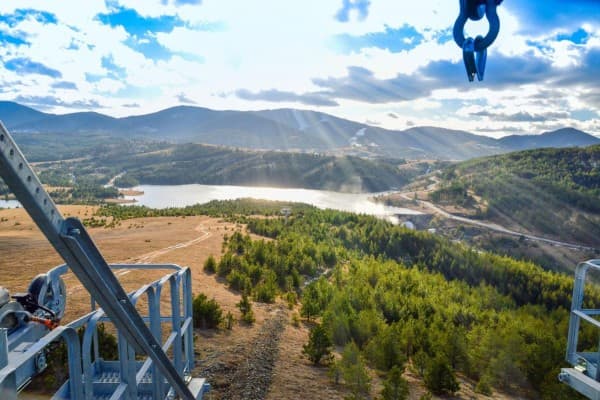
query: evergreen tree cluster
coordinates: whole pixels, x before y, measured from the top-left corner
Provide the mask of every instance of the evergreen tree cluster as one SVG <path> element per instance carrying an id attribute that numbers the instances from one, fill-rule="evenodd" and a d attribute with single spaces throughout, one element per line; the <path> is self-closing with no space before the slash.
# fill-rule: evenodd
<path id="1" fill-rule="evenodd" d="M 292 209 L 291 217 L 256 218 L 242 212 L 235 218 L 244 218 L 249 231 L 275 240 L 253 240 L 247 235 L 235 232 L 227 241 L 224 254 L 217 264 L 216 272 L 227 279 L 231 287 L 262 301 L 292 292 L 300 294 L 302 316 L 321 328 L 313 331 L 304 351 L 313 363 L 330 363 L 331 376 L 345 384 L 354 398 L 364 398 L 370 389 L 369 368 L 384 377 L 384 398 L 402 398 L 403 384 L 395 378 L 408 367 L 420 375 L 432 394 L 450 394 L 458 391 L 460 374 L 474 380 L 478 391 L 488 394 L 498 389 L 537 399 L 577 399 L 578 395 L 557 380 L 558 371 L 563 367 L 573 280 L 568 276 L 546 271 L 536 265 L 489 253 L 482 253 L 428 233 L 408 230 L 369 216 L 311 208 Z M 580 340 L 581 349 L 594 349 L 597 345 L 597 332 L 584 325 Z M 600 292 L 592 286 L 586 296 L 586 307 L 599 308 Z M 342 358 L 336 361 L 328 357 L 329 341 L 342 351 Z M 223 202 L 223 208 L 240 210 L 248 206 L 240 202 Z"/>
<path id="2" fill-rule="evenodd" d="M 558 370 L 563 366 L 572 284 L 571 277 L 544 270 L 539 266 L 488 253 L 482 253 L 427 233 L 407 230 L 370 217 L 331 211 L 313 210 L 284 222 L 278 219 L 250 219 L 247 225 L 252 232 L 283 240 L 293 235 L 308 238 L 318 244 L 326 243 L 334 261 L 328 274 L 313 281 L 303 289 L 301 315 L 310 320 L 319 319 L 335 346 L 356 346 L 366 365 L 390 377 L 409 366 L 421 375 L 429 390 L 435 394 L 451 394 L 459 389 L 457 373 L 478 381 L 476 390 L 490 394 L 495 388 L 543 399 L 574 399 L 578 395 L 557 381 Z M 590 329 L 582 334 L 582 345 L 591 348 L 595 346 L 594 332 Z M 590 289 L 587 298 L 590 305 L 600 303 L 598 290 Z M 349 388 L 355 398 L 362 398 L 359 389 Z M 338 377 L 345 381 L 340 365 L 336 365 Z M 389 387 L 385 393 L 394 393 L 402 389 Z"/>

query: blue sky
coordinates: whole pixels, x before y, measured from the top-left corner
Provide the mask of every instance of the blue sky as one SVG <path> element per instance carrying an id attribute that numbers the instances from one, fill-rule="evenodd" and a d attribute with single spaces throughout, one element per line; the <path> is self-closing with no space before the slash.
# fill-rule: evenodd
<path id="1" fill-rule="evenodd" d="M 115 116 L 146 113 L 181 104 L 214 108 L 248 110 L 290 107 L 319 110 L 342 117 L 392 129 L 402 129 L 417 125 L 443 126 L 491 136 L 537 133 L 570 125 L 600 136 L 600 1 L 596 0 L 506 0 L 499 9 L 502 27 L 498 40 L 489 50 L 485 82 L 468 84 L 462 62 L 461 51 L 452 40 L 451 29 L 458 14 L 458 0 L 423 0 L 411 3 L 400 0 L 307 0 L 300 2 L 273 0 L 87 0 L 84 7 L 76 0 L 1 0 L 0 5 L 0 100 L 14 100 L 41 110 L 60 113 L 91 110 Z M 467 24 L 468 35 L 484 34 L 488 27 L 484 21 Z"/>

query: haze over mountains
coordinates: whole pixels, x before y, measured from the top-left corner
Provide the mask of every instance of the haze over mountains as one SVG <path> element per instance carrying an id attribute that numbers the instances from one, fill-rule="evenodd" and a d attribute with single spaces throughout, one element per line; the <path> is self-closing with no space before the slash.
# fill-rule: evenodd
<path id="1" fill-rule="evenodd" d="M 177 142 L 193 142 L 244 148 L 292 151 L 308 151 L 358 155 L 418 159 L 441 159 L 460 160 L 518 150 L 546 147 L 586 146 L 600 143 L 600 139 L 572 128 L 567 128 L 539 135 L 520 136 L 516 135 L 495 139 L 466 132 L 434 127 L 416 127 L 401 131 L 393 131 L 332 116 L 324 113 L 292 109 L 282 109 L 258 111 L 218 111 L 200 107 L 178 106 L 150 114 L 120 118 L 115 118 L 94 112 L 82 112 L 60 115 L 46 113 L 12 102 L 0 102 L 0 119 L 14 134 L 25 133 L 101 133 L 123 137 L 140 137 Z"/>

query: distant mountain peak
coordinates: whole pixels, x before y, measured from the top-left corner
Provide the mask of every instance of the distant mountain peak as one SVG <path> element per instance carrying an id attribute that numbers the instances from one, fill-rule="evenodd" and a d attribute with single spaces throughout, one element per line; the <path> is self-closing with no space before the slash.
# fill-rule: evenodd
<path id="1" fill-rule="evenodd" d="M 541 134 L 542 135 L 549 135 L 553 136 L 558 135 L 556 136 L 563 135 L 571 135 L 592 136 L 578 129 L 570 127 L 565 127 L 552 131 L 548 131 Z"/>
<path id="2" fill-rule="evenodd" d="M 583 131 L 569 127 L 559 129 L 543 133 L 539 135 L 512 135 L 501 138 L 500 142 L 515 150 L 522 150 L 547 147 L 553 147 L 557 148 L 564 147 L 579 147 L 592 145 L 600 143 L 600 139 Z"/>

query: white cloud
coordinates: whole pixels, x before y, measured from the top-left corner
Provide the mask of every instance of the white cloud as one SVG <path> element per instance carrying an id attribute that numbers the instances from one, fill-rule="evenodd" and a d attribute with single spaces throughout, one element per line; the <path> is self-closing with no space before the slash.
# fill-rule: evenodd
<path id="1" fill-rule="evenodd" d="M 314 78 L 345 77 L 349 66 L 361 67 L 373 72 L 374 78 L 382 80 L 391 79 L 400 74 L 414 74 L 432 61 L 461 62 L 461 51 L 452 40 L 440 44 L 435 38 L 452 27 L 458 12 L 457 2 L 445 0 L 424 0 L 410 4 L 396 0 L 371 1 L 368 17 L 343 23 L 333 18 L 341 6 L 342 0 L 307 0 L 299 3 L 276 0 L 204 0 L 201 4 L 176 6 L 173 1 L 149 0 L 118 0 L 121 6 L 134 9 L 144 17 L 177 16 L 185 23 L 169 32 L 155 33 L 155 40 L 175 54 L 168 60 L 153 61 L 126 45 L 129 35 L 123 27 L 110 27 L 97 20 L 96 15 L 110 11 L 104 0 L 87 0 L 84 5 L 74 0 L 1 0 L 0 14 L 9 14 L 19 7 L 45 10 L 56 15 L 60 23 L 45 25 L 33 19 L 24 20 L 13 29 L 27 33 L 31 46 L 2 46 L 0 56 L 4 60 L 17 57 L 28 58 L 62 72 L 61 80 L 76 83 L 78 90 L 53 89 L 51 78 L 38 75 L 21 75 L 4 69 L 0 79 L 4 87 L 3 98 L 10 99 L 20 95 L 58 94 L 67 103 L 93 99 L 105 106 L 105 112 L 115 115 L 130 114 L 133 108 L 122 105 L 137 103 L 136 114 L 173 106 L 181 93 L 206 107 L 248 109 L 302 106 L 296 102 L 249 101 L 235 97 L 236 90 L 243 89 L 256 93 L 274 89 L 281 92 L 310 93 L 321 89 L 312 82 Z M 493 99 L 493 106 L 503 110 L 523 109 L 533 114 L 555 104 L 539 95 L 546 88 L 529 85 L 490 90 L 485 83 L 471 85 L 468 91 L 455 89 L 435 90 L 430 98 L 417 100 L 413 103 L 367 104 L 362 102 L 336 99 L 340 106 L 323 110 L 358 121 L 375 120 L 390 128 L 405 128 L 408 120 L 418 124 L 441 124 L 458 128 L 473 129 L 480 128 L 501 129 L 507 123 L 486 118 L 475 119 L 467 115 L 474 105 L 469 105 L 458 112 L 445 108 L 445 101 L 468 101 Z M 591 48 L 600 48 L 600 26 L 584 26 L 590 37 L 585 46 L 556 40 L 554 32 L 541 32 L 536 38 L 520 34 L 522 22 L 504 7 L 500 7 L 501 33 L 487 55 L 492 63 L 495 55 L 543 58 L 566 72 L 580 64 L 584 53 Z M 405 24 L 414 26 L 426 39 L 412 49 L 395 53 L 376 47 L 367 47 L 350 54 L 339 54 L 331 48 L 331 38 L 342 33 L 357 35 L 384 31 L 386 27 L 400 27 Z M 598 88 L 595 82 L 584 88 L 555 89 L 561 96 L 560 108 L 597 111 L 589 99 Z M 598 120 L 581 121 L 565 118 L 562 122 L 582 127 L 600 134 Z M 109 56 L 125 72 L 124 76 L 116 76 L 102 66 L 102 59 Z M 487 33 L 487 23 L 468 23 L 468 34 Z M 538 129 L 538 125 L 522 123 L 523 129 Z M 149 38 L 137 38 L 150 46 Z M 90 82 L 85 77 L 91 75 L 97 77 Z M 391 112 L 398 114 L 399 118 L 388 117 Z"/>

